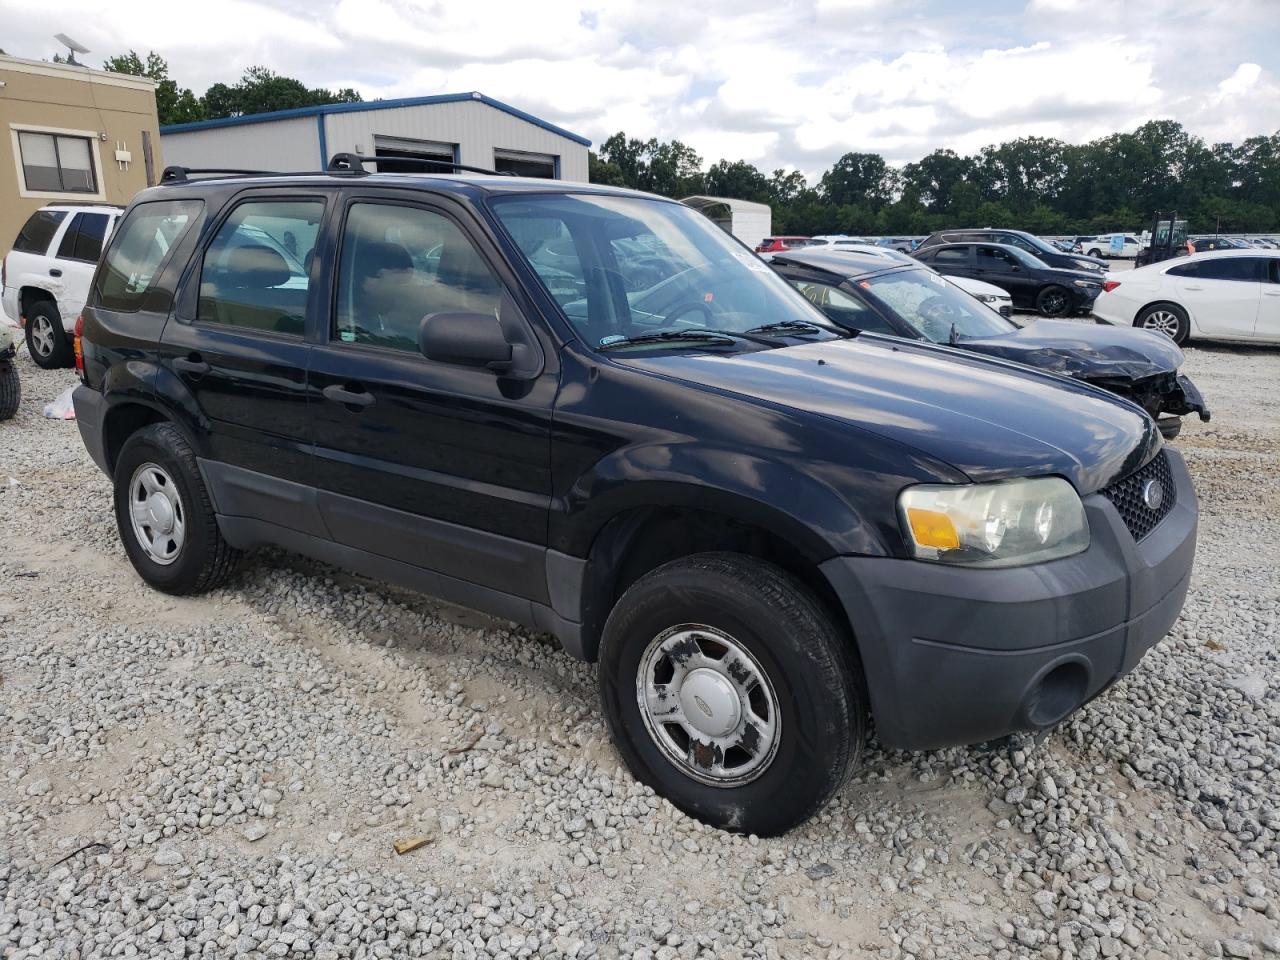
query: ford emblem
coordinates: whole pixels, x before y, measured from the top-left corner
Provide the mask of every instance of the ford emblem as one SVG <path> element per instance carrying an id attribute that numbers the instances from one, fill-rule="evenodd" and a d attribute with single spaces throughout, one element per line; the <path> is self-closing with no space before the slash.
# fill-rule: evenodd
<path id="1" fill-rule="evenodd" d="M 1163 501 L 1164 494 L 1163 487 L 1160 481 L 1156 479 L 1150 479 L 1143 485 L 1141 493 L 1144 505 L 1150 510 L 1155 511 L 1159 509 Z"/>

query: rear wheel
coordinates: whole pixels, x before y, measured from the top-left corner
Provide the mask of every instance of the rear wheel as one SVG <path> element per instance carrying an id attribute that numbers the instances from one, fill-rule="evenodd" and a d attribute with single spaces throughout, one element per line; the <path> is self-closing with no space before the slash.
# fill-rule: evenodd
<path id="1" fill-rule="evenodd" d="M 743 555 L 710 553 L 673 561 L 640 578 L 619 600 L 606 625 L 600 652 L 600 694 L 614 741 L 633 774 L 684 811 L 717 827 L 762 835 L 779 834 L 809 819 L 847 778 L 860 753 L 865 736 L 866 709 L 849 640 L 803 585 L 777 567 Z"/>
<path id="2" fill-rule="evenodd" d="M 208 493 L 196 464 L 194 453 L 180 431 L 171 422 L 148 425 L 129 437 L 121 451 L 114 470 L 115 508 L 120 538 L 135 569 L 153 587 L 172 594 L 192 594 L 208 591 L 220 585 L 230 574 L 240 554 L 221 537 Z"/>
<path id="3" fill-rule="evenodd" d="M 1089 251 L 1088 256 L 1092 257 L 1096 259 L 1104 259 L 1104 255 L 1102 251 L 1096 248 Z"/>
<path id="4" fill-rule="evenodd" d="M 70 366 L 73 358 L 71 343 L 63 328 L 61 317 L 55 302 L 50 299 L 40 299 L 31 303 L 26 315 L 26 340 L 29 352 L 37 365 L 45 369 L 52 369 Z"/>
<path id="5" fill-rule="evenodd" d="M 1134 321 L 1134 326 L 1164 334 L 1181 346 L 1187 342 L 1189 335 L 1189 319 L 1186 313 L 1180 306 L 1170 303 L 1158 303 L 1145 308 Z"/>
<path id="6" fill-rule="evenodd" d="M 1070 294 L 1065 288 L 1055 285 L 1050 285 L 1041 290 L 1037 296 L 1036 307 L 1041 314 L 1046 317 L 1060 317 L 1065 315 L 1069 312 L 1071 304 Z"/>
<path id="7" fill-rule="evenodd" d="M 21 398 L 21 386 L 17 367 L 12 358 L 0 359 L 0 421 L 12 418 L 18 411 Z"/>

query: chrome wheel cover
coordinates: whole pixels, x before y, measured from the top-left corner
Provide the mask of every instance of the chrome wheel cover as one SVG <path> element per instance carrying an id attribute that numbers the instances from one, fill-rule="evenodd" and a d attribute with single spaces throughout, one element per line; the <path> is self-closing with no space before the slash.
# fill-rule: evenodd
<path id="1" fill-rule="evenodd" d="M 53 353 L 55 346 L 55 335 L 52 322 L 47 316 L 40 314 L 31 319 L 31 345 L 38 355 L 42 357 L 49 357 Z"/>
<path id="2" fill-rule="evenodd" d="M 1176 339 L 1179 327 L 1179 319 L 1177 315 L 1167 310 L 1154 310 L 1145 316 L 1141 324 L 1142 328 L 1162 333 L 1172 339 Z"/>
<path id="3" fill-rule="evenodd" d="M 766 673 L 747 648 L 730 635 L 707 625 L 683 624 L 668 629 L 651 640 L 641 658 L 636 680 L 637 703 L 651 739 L 681 772 L 705 784 L 729 788 L 751 782 L 766 771 L 776 755 L 781 737 L 781 719 L 777 696 Z"/>
<path id="4" fill-rule="evenodd" d="M 174 481 L 164 468 L 149 462 L 137 467 L 129 483 L 129 514 L 134 537 L 148 558 L 160 565 L 169 565 L 177 559 L 185 541 L 185 510 Z"/>

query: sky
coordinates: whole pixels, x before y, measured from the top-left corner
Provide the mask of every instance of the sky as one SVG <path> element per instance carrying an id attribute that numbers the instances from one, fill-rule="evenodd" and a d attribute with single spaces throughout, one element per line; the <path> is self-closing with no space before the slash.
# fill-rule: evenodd
<path id="1" fill-rule="evenodd" d="M 1211 143 L 1273 133 L 1280 125 L 1280 2 L 1270 0 L 1007 0 L 599 0 L 502 2 L 441 0 L 209 0 L 200 4 L 153 0 L 51 0 L 0 0 L 0 47 L 12 55 L 47 59 L 60 49 L 52 34 L 64 32 L 92 50 L 80 60 L 95 67 L 114 52 L 155 50 L 168 60 L 173 78 L 199 95 L 214 81 L 234 82 L 248 66 L 260 64 L 314 86 L 354 87 L 367 99 L 479 91 L 600 142 L 619 129 L 640 138 L 678 139 L 696 148 L 706 164 L 722 159 L 750 161 L 766 171 L 796 168 L 813 178 L 846 151 L 873 151 L 900 165 L 943 147 L 963 153 L 1019 136 L 1038 135 L 1080 143 L 1158 118 L 1172 118 Z"/>

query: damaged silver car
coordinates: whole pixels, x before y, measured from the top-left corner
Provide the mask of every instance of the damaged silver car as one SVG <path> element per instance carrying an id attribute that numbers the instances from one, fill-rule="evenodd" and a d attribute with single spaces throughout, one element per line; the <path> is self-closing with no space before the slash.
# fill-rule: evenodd
<path id="1" fill-rule="evenodd" d="M 887 264 L 884 259 L 815 250 L 777 253 L 771 267 L 791 282 L 832 320 L 846 329 L 937 342 L 1082 380 L 1133 401 L 1155 419 L 1165 439 L 1173 439 L 1181 431 L 1182 417 L 1194 413 L 1207 422 L 1211 414 L 1198 388 L 1180 370 L 1184 354 L 1169 338 L 1145 330 L 1041 319 L 1022 328 L 951 285 L 945 278 L 921 264 Z"/>

